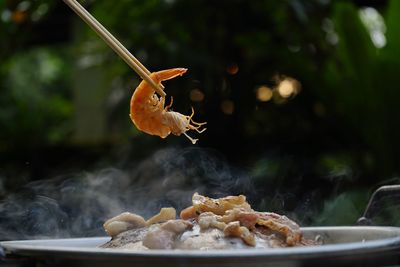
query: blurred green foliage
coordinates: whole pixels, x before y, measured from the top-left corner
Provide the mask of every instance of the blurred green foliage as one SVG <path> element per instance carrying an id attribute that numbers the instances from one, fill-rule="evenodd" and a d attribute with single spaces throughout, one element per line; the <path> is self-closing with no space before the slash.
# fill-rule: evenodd
<path id="1" fill-rule="evenodd" d="M 400 22 L 400 3 L 396 1 L 389 1 L 387 9 L 384 13 L 386 46 L 378 49 L 373 43 L 369 34 L 358 16 L 359 12 L 354 6 L 348 3 L 340 3 L 336 4 L 333 15 L 333 20 L 339 39 L 335 55 L 331 60 L 326 63 L 326 71 L 324 72 L 325 88 L 322 92 L 326 98 L 326 103 L 342 118 L 346 121 L 346 126 L 356 131 L 363 140 L 372 150 L 375 156 L 374 167 L 379 169 L 380 173 L 387 174 L 392 174 L 399 164 L 399 147 L 400 121 L 396 118 L 398 113 L 397 108 L 397 100 L 399 96 L 397 71 L 400 66 L 400 55 L 396 49 L 399 44 L 398 26 Z"/>
<path id="2" fill-rule="evenodd" d="M 400 94 L 398 71 L 400 67 L 400 34 L 400 1 L 382 1 L 374 7 L 363 6 L 363 1 L 308 1 L 290 0 L 280 1 L 128 0 L 112 1 L 102 0 L 88 1 L 82 3 L 131 51 L 152 71 L 174 67 L 189 67 L 189 73 L 182 78 L 166 83 L 168 95 L 174 96 L 174 110 L 189 113 L 191 105 L 196 109 L 196 121 L 208 121 L 208 131 L 200 137 L 200 145 L 220 151 L 233 163 L 248 169 L 259 191 L 261 208 L 292 212 L 310 224 L 350 224 L 360 215 L 373 188 L 385 182 L 399 182 L 389 179 L 398 175 L 400 163 L 400 124 L 397 104 Z M 95 85 L 101 84 L 106 87 L 86 100 L 96 102 L 106 118 L 105 137 L 98 146 L 110 143 L 115 147 L 124 147 L 130 156 L 139 158 L 161 147 L 171 145 L 190 145 L 184 138 L 169 137 L 166 141 L 144 135 L 134 129 L 127 116 L 130 96 L 140 79 L 101 40 L 60 1 L 41 0 L 37 1 L 0 1 L 1 20 L 0 41 L 0 151 L 5 154 L 17 147 L 37 148 L 44 146 L 73 146 L 77 104 L 71 83 L 77 80 L 77 72 L 82 78 L 98 75 Z M 301 82 L 301 91 L 287 98 L 278 95 L 279 82 L 285 75 Z M 271 89 L 274 95 L 265 102 L 256 97 L 261 85 Z M 204 95 L 202 102 L 190 97 L 194 89 Z M 317 210 L 322 211 L 320 217 L 310 218 Z M 78 152 L 72 164 L 80 165 Z M 85 90 L 78 83 L 76 90 Z M 107 157 L 99 154 L 96 159 Z"/>
<path id="3" fill-rule="evenodd" d="M 71 117 L 72 107 L 71 101 L 68 100 L 68 83 L 65 74 L 68 73 L 68 67 L 65 63 L 65 59 L 57 52 L 48 48 L 39 48 L 36 49 L 18 53 L 6 64 L 2 63 L 3 71 L 7 77 L 1 82 L 6 90 L 2 90 L 1 104 L 2 108 L 0 115 L 1 135 L 1 139 L 7 141 L 1 143 L 3 149 L 16 149 L 11 145 L 28 146 L 49 145 L 60 142 L 65 141 L 67 137 L 67 133 L 71 131 L 71 127 L 68 123 L 68 119 Z"/>
<path id="4" fill-rule="evenodd" d="M 0 34 L 1 41 L 0 46 L 0 106 L 0 152 L 5 153 L 23 148 L 27 149 L 65 142 L 71 130 L 70 120 L 72 112 L 71 96 L 68 83 L 70 68 L 65 46 L 52 46 L 48 45 L 32 46 L 37 40 L 35 28 L 40 22 L 46 19 L 46 15 L 55 4 L 50 1 L 1 1 L 0 6 L 1 15 Z"/>

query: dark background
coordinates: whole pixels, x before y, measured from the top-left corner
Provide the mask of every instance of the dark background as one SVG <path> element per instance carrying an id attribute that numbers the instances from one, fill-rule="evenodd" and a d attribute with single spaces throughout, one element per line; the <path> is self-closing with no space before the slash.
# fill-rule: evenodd
<path id="1" fill-rule="evenodd" d="M 190 196 L 195 190 L 213 196 L 245 193 L 255 208 L 285 213 L 304 225 L 353 225 L 361 215 L 373 190 L 382 185 L 399 183 L 400 149 L 400 125 L 398 103 L 400 96 L 400 31 L 400 1 L 347 1 L 313 0 L 255 1 L 159 0 L 81 1 L 83 5 L 133 53 L 151 71 L 183 66 L 189 69 L 186 75 L 164 83 L 168 96 L 174 96 L 174 110 L 186 114 L 194 107 L 196 121 L 207 121 L 207 131 L 202 134 L 188 133 L 201 140 L 194 146 L 184 137 L 170 136 L 164 139 L 139 132 L 128 118 L 130 96 L 140 81 L 137 75 L 61 1 L 47 0 L 28 1 L 4 0 L 0 2 L 0 200 L 1 239 L 26 238 L 41 236 L 102 235 L 101 224 L 104 219 L 124 210 L 153 214 L 160 206 L 171 205 L 181 208 L 190 203 Z M 382 206 L 382 218 L 376 220 L 378 224 L 397 225 L 400 219 L 393 205 Z M 289 82 L 289 91 L 280 91 L 283 82 Z"/>

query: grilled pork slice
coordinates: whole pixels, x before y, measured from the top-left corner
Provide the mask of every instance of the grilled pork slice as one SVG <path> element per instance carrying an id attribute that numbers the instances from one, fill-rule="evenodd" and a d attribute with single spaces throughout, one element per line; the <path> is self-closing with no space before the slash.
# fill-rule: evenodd
<path id="1" fill-rule="evenodd" d="M 181 219 L 176 219 L 176 211 L 172 208 L 162 208 L 160 213 L 145 221 L 141 216 L 130 213 L 123 213 L 107 221 L 104 225 L 106 231 L 113 239 L 101 247 L 108 248 L 117 248 L 138 250 L 153 249 L 201 249 L 205 250 L 212 249 L 255 248 L 268 248 L 311 245 L 317 244 L 311 240 L 306 240 L 302 237 L 299 225 L 286 217 L 275 213 L 254 211 L 247 202 L 245 196 L 230 196 L 218 199 L 209 198 L 195 193 L 192 200 L 193 205 L 181 211 Z"/>
<path id="2" fill-rule="evenodd" d="M 201 229 L 200 225 L 195 221 L 171 220 L 168 222 L 130 230 L 123 232 L 112 238 L 113 239 L 100 247 L 105 248 L 116 248 L 132 250 L 163 249 L 205 250 L 224 249 L 236 249 L 263 248 L 286 247 L 285 239 L 280 236 L 257 233 L 254 236 L 256 246 L 249 246 L 239 237 L 225 235 L 224 231 L 214 228 Z"/>
<path id="3" fill-rule="evenodd" d="M 242 195 L 236 196 L 228 196 L 223 198 L 215 199 L 209 198 L 195 193 L 192 198 L 193 206 L 184 209 L 181 213 L 181 219 L 196 218 L 200 218 L 205 214 L 211 213 L 215 216 L 213 224 L 218 226 L 219 229 L 226 226 L 221 226 L 221 222 L 228 224 L 237 221 L 243 226 L 251 230 L 255 229 L 256 226 L 263 226 L 278 233 L 286 237 L 286 242 L 289 246 L 293 246 L 301 241 L 301 233 L 299 225 L 286 217 L 275 213 L 254 211 L 246 200 L 246 197 Z M 244 229 L 242 228 L 240 236 L 248 236 L 242 239 L 251 246 L 250 235 L 244 235 Z"/>

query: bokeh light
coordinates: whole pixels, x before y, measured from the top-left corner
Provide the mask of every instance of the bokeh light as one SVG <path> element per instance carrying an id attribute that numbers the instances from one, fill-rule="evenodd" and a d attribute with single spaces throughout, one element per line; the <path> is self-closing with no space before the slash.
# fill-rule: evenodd
<path id="1" fill-rule="evenodd" d="M 226 100 L 222 101 L 221 105 L 221 109 L 223 113 L 229 115 L 233 114 L 234 110 L 234 102 L 230 100 Z"/>
<path id="2" fill-rule="evenodd" d="M 259 87 L 258 87 L 256 92 L 256 96 L 259 101 L 266 102 L 272 99 L 273 95 L 273 90 L 268 87 L 264 85 Z"/>
<path id="3" fill-rule="evenodd" d="M 190 91 L 190 99 L 195 102 L 200 102 L 204 100 L 204 94 L 201 90 L 197 89 L 194 89 Z"/>
<path id="4" fill-rule="evenodd" d="M 228 65 L 226 69 L 227 73 L 231 75 L 233 75 L 237 74 L 239 70 L 239 66 L 235 63 Z"/>
<path id="5" fill-rule="evenodd" d="M 12 13 L 11 18 L 11 20 L 17 24 L 21 24 L 22 23 L 26 20 L 27 16 L 26 12 L 18 10 L 16 10 Z"/>
<path id="6" fill-rule="evenodd" d="M 280 96 L 284 98 L 288 98 L 290 97 L 298 94 L 300 90 L 300 83 L 296 80 L 292 78 L 287 77 L 282 80 L 281 80 L 277 86 L 277 90 Z"/>

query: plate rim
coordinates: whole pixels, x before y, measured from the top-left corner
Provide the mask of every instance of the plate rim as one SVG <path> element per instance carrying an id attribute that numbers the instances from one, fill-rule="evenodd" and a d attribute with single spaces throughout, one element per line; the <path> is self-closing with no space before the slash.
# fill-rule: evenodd
<path id="1" fill-rule="evenodd" d="M 306 247 L 272 248 L 274 249 L 246 249 L 224 250 L 157 250 L 135 251 L 126 249 L 122 249 L 91 247 L 82 247 L 54 246 L 54 243 L 59 242 L 97 241 L 100 243 L 106 242 L 111 238 L 107 237 L 90 237 L 50 239 L 4 241 L 0 242 L 0 246 L 3 247 L 6 253 L 28 256 L 52 256 L 72 258 L 89 258 L 114 259 L 118 257 L 122 259 L 166 259 L 181 258 L 195 259 L 226 258 L 228 257 L 233 259 L 246 258 L 293 259 L 323 257 L 328 255 L 333 256 L 341 256 L 362 254 L 369 253 L 381 253 L 385 251 L 400 250 L 400 227 L 372 226 L 337 226 L 331 227 L 305 227 L 301 229 L 309 231 L 335 231 L 339 230 L 356 231 L 376 230 L 381 231 L 393 232 L 398 235 L 394 237 L 380 239 L 361 242 L 355 242 Z M 39 245 L 44 242 L 48 242 L 48 245 Z"/>

